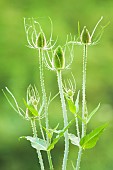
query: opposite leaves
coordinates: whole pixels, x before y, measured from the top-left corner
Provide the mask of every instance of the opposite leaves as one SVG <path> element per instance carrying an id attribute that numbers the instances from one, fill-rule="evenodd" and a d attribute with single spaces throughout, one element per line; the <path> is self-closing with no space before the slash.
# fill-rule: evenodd
<path id="1" fill-rule="evenodd" d="M 68 125 L 55 137 L 57 138 L 54 138 L 52 143 L 48 146 L 47 150 L 49 151 L 53 149 L 55 145 L 64 134 L 66 131 L 72 124 L 74 120 L 70 121 Z"/>

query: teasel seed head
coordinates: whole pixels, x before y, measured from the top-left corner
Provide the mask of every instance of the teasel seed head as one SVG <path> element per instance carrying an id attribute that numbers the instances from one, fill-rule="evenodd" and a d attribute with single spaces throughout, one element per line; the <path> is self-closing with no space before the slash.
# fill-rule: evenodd
<path id="1" fill-rule="evenodd" d="M 91 37 L 89 32 L 86 27 L 85 25 L 81 34 L 81 38 L 80 36 L 81 40 L 81 42 L 85 44 L 91 43 Z"/>
<path id="2" fill-rule="evenodd" d="M 37 41 L 36 43 L 38 48 L 44 48 L 46 45 L 46 38 L 43 32 L 40 32 L 38 36 Z"/>
<path id="3" fill-rule="evenodd" d="M 59 70 L 64 69 L 65 65 L 65 60 L 64 53 L 61 47 L 62 46 L 58 46 L 55 51 L 54 53 L 53 60 L 53 65 L 56 70 Z"/>

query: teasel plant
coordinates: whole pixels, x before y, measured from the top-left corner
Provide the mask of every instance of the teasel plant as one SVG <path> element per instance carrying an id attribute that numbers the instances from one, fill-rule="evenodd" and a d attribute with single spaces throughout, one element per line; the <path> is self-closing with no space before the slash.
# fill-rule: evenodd
<path id="1" fill-rule="evenodd" d="M 85 25 L 81 33 L 79 22 L 78 25 L 78 38 L 72 38 L 72 36 L 67 36 L 66 42 L 63 46 L 59 45 L 56 48 L 57 38 L 54 42 L 52 37 L 53 31 L 53 27 L 51 19 L 49 18 L 51 29 L 50 37 L 48 41 L 46 40 L 46 36 L 40 24 L 37 19 L 31 18 L 24 18 L 24 25 L 27 41 L 27 47 L 37 50 L 39 61 L 40 80 L 41 90 L 41 96 L 38 91 L 35 85 L 29 85 L 27 89 L 26 95 L 26 99 L 23 99 L 25 109 L 21 108 L 18 103 L 15 97 L 10 90 L 6 87 L 3 92 L 6 98 L 13 109 L 25 120 L 29 121 L 31 125 L 32 131 L 33 136 L 23 136 L 19 139 L 27 139 L 31 144 L 31 145 L 37 152 L 41 170 L 45 170 L 45 167 L 41 151 L 46 151 L 48 159 L 49 165 L 50 170 L 53 170 L 54 168 L 51 155 L 51 151 L 55 146 L 60 139 L 60 138 L 64 136 L 65 142 L 64 153 L 63 157 L 62 170 L 67 170 L 67 165 L 69 149 L 69 140 L 74 145 L 78 146 L 79 150 L 78 153 L 78 157 L 76 163 L 72 165 L 74 170 L 79 170 L 81 161 L 82 154 L 85 149 L 91 148 L 95 146 L 100 136 L 108 124 L 107 123 L 95 129 L 91 132 L 87 134 L 87 126 L 89 122 L 98 110 L 100 106 L 100 104 L 89 114 L 87 109 L 86 90 L 86 80 L 87 60 L 87 56 L 88 46 L 94 45 L 98 44 L 106 27 L 109 23 L 102 27 L 99 33 L 94 39 L 95 32 L 103 17 L 101 17 L 94 28 L 91 35 Z M 74 55 L 74 45 L 83 45 L 83 67 L 82 74 L 83 72 L 82 81 L 82 112 L 80 115 L 80 89 L 76 94 L 76 82 L 73 74 L 71 74 L 71 78 L 64 80 L 62 74 L 66 69 L 70 69 L 73 61 Z M 50 104 L 59 94 L 60 96 L 64 124 L 63 129 L 58 130 L 58 124 L 55 128 L 50 128 L 48 114 L 48 109 Z M 55 72 L 57 76 L 58 92 L 55 96 L 51 97 L 51 95 L 47 97 L 45 86 L 44 73 L 44 67 Z M 76 134 L 69 133 L 69 129 L 73 122 L 75 122 Z M 69 122 L 67 113 L 68 109 L 74 115 L 74 119 Z M 39 135 L 39 131 L 36 125 L 38 121 L 41 134 L 41 138 Z M 43 118 L 45 121 L 45 126 L 41 123 Z M 81 123 L 82 127 L 80 127 L 79 120 Z M 56 135 L 54 138 L 54 133 Z"/>
<path id="2" fill-rule="evenodd" d="M 24 138 L 30 141 L 33 148 L 35 148 L 37 151 L 38 156 L 41 169 L 42 170 L 44 170 L 44 164 L 43 159 L 41 154 L 41 150 L 44 150 L 44 146 L 47 147 L 47 144 L 44 135 L 42 127 L 41 120 L 42 119 L 45 117 L 43 111 L 42 104 L 39 109 L 39 105 L 40 99 L 39 94 L 37 89 L 36 86 L 29 85 L 29 87 L 27 89 L 26 99 L 23 99 L 24 104 L 26 108 L 25 111 L 19 106 L 17 101 L 15 97 L 10 90 L 6 87 L 6 91 L 3 90 L 3 92 L 6 98 L 11 106 L 14 110 L 16 112 L 25 120 L 29 121 L 31 125 L 33 136 L 23 136 L 19 139 Z M 43 139 L 40 139 L 38 136 L 36 126 L 36 121 L 40 122 L 39 123 L 39 125 Z M 41 146 L 41 142 L 43 142 L 43 147 L 39 147 Z M 37 146 L 35 146 L 36 144 L 34 143 L 38 143 Z M 8 94 L 5 93 L 7 92 Z"/>
<path id="3" fill-rule="evenodd" d="M 42 151 L 50 152 L 54 147 L 60 139 L 60 138 L 64 136 L 64 134 L 71 125 L 72 125 L 73 121 L 73 120 L 69 122 L 67 126 L 60 130 L 57 130 L 59 123 L 55 128 L 51 129 L 53 128 L 45 129 L 47 128 L 43 126 L 41 120 L 45 118 L 45 112 L 44 107 L 42 102 L 40 102 L 40 97 L 37 89 L 36 86 L 29 85 L 27 89 L 26 101 L 24 98 L 23 101 L 26 109 L 21 108 L 18 103 L 15 97 L 10 90 L 6 87 L 5 90 L 2 90 L 6 98 L 10 105 L 14 110 L 16 112 L 25 120 L 29 121 L 31 125 L 33 136 L 22 136 L 18 139 L 24 139 L 28 140 L 31 144 L 32 148 L 36 149 L 36 153 L 37 152 L 41 170 L 45 170 L 45 168 L 43 158 L 41 152 Z M 39 136 L 39 128 L 37 132 L 37 125 L 36 127 L 37 122 L 38 122 L 41 134 L 41 139 Z M 49 99 L 48 104 L 48 105 L 53 101 L 56 96 L 52 97 L 54 98 Z M 49 145 L 46 138 L 45 137 L 44 132 L 45 131 L 47 136 L 48 136 L 49 141 Z M 57 134 L 56 135 L 53 139 L 53 134 Z"/>
<path id="4" fill-rule="evenodd" d="M 72 43 L 76 45 L 82 45 L 83 47 L 83 61 L 82 80 L 82 116 L 78 115 L 79 109 L 79 96 L 80 92 L 79 90 L 75 103 L 72 98 L 66 97 L 69 107 L 70 111 L 76 115 L 77 115 L 76 120 L 76 122 L 77 136 L 73 135 L 75 134 L 69 134 L 69 138 L 70 138 L 72 144 L 77 145 L 79 148 L 78 156 L 75 167 L 73 164 L 73 168 L 76 170 L 79 170 L 80 168 L 81 157 L 83 152 L 83 150 L 94 147 L 96 144 L 96 143 L 104 129 L 106 128 L 107 124 L 105 124 L 95 129 L 87 135 L 87 126 L 90 120 L 95 114 L 98 110 L 100 106 L 100 102 L 98 105 L 88 116 L 87 102 L 86 97 L 86 79 L 87 61 L 87 56 L 88 46 L 97 45 L 99 42 L 103 34 L 105 28 L 108 26 L 109 22 L 104 26 L 101 26 L 100 32 L 99 32 L 95 38 L 94 39 L 95 32 L 97 28 L 101 21 L 102 21 L 103 17 L 101 17 L 99 21 L 98 21 L 91 34 L 89 32 L 86 26 L 85 25 L 81 33 L 80 30 L 80 25 L 78 21 L 78 39 L 77 37 L 76 41 L 71 41 L 67 43 Z M 81 120 L 82 124 L 82 131 L 80 134 L 79 128 L 78 119 Z M 72 88 L 71 91 L 73 91 Z"/>
<path id="5" fill-rule="evenodd" d="M 36 19 L 32 18 L 28 19 L 30 20 L 30 25 L 28 25 L 25 18 L 24 19 L 24 24 L 27 40 L 29 49 L 30 48 L 32 48 L 37 50 L 38 51 L 39 65 L 40 75 L 40 79 L 42 94 L 42 98 L 43 104 L 45 111 L 45 122 L 47 131 L 49 129 L 49 125 L 48 112 L 47 97 L 45 88 L 44 71 L 44 60 L 45 54 L 48 54 L 48 50 L 50 50 L 55 46 L 56 42 L 52 45 L 52 39 L 53 27 L 51 19 L 49 18 L 50 23 L 51 27 L 51 31 L 50 38 L 47 42 L 45 34 L 40 24 Z M 51 156 L 50 151 L 47 151 L 48 158 L 50 167 L 51 170 L 53 169 L 53 165 Z M 46 135 L 48 146 L 49 144 L 49 142 L 48 135 Z M 37 25 L 39 29 L 39 32 L 37 32 Z M 31 33 L 30 35 L 30 31 L 31 29 Z"/>
<path id="6" fill-rule="evenodd" d="M 74 45 L 72 43 L 71 48 L 68 43 L 67 44 L 69 36 L 67 36 L 66 44 L 62 47 L 60 45 L 53 51 L 52 52 L 51 57 L 52 55 L 52 59 L 49 55 L 47 56 L 49 57 L 45 58 L 45 65 L 48 69 L 56 72 L 57 78 L 58 86 L 61 102 L 63 116 L 64 124 L 64 128 L 68 126 L 68 119 L 66 105 L 64 94 L 64 91 L 62 77 L 62 71 L 67 70 L 65 69 L 70 69 L 70 67 L 72 63 L 74 55 L 74 53 L 73 49 Z M 66 170 L 68 157 L 69 148 L 69 144 L 68 129 L 67 130 L 64 135 L 65 141 L 64 158 L 63 156 L 62 170 Z M 69 54 L 68 53 L 69 62 L 66 62 L 66 56 L 67 50 Z"/>
<path id="7" fill-rule="evenodd" d="M 46 131 L 49 131 L 49 127 L 48 112 L 48 105 L 52 100 L 52 99 L 48 101 L 47 100 L 46 92 L 45 88 L 44 75 L 43 70 L 44 56 L 47 51 L 53 48 L 56 42 L 52 45 L 51 42 L 53 41 L 52 38 L 52 22 L 50 18 L 49 19 L 49 20 L 51 24 L 51 33 L 49 41 L 46 41 L 46 37 L 43 31 L 41 26 L 37 20 L 33 18 L 24 18 L 24 25 L 27 41 L 27 47 L 37 50 L 39 58 L 39 65 L 40 75 L 40 79 L 42 94 L 42 104 L 40 109 L 40 113 L 43 109 L 44 113 L 43 119 L 45 117 Z M 44 141 L 46 140 L 47 144 L 48 147 L 50 145 L 49 140 L 48 134 L 46 132 L 46 139 L 45 138 L 43 130 L 41 123 L 41 119 L 39 117 L 39 124 L 42 136 Z M 50 169 L 51 170 L 53 170 L 53 165 L 51 156 L 50 151 L 51 150 L 47 150 L 47 146 L 46 148 Z M 35 138 L 37 137 L 36 132 L 35 119 L 31 119 L 31 123 L 33 132 Z M 13 98 L 17 108 L 18 108 L 18 112 L 22 117 L 22 114 L 20 114 L 20 111 L 16 100 L 14 96 L 8 88 L 6 88 L 7 91 L 11 96 Z M 41 167 L 42 170 L 44 169 L 43 161 L 42 156 L 40 150 L 36 153 L 38 153 L 39 160 Z M 31 90 L 35 95 L 36 91 L 36 86 L 34 90 L 32 86 L 29 86 L 27 92 L 27 99 L 29 95 L 31 96 L 29 92 L 30 90 L 29 91 L 30 87 L 32 90 Z M 4 93 L 14 110 L 16 110 L 6 95 L 5 92 Z M 28 113 L 29 106 L 26 102 L 27 111 Z M 33 111 L 36 112 L 36 108 L 34 108 Z M 38 31 L 40 32 L 37 32 L 37 25 L 38 27 Z M 24 103 L 25 105 L 25 101 L 24 99 Z M 22 109 L 20 110 L 24 112 Z M 35 107 L 34 105 L 33 107 Z M 31 99 L 30 100 L 31 102 Z"/>
<path id="8" fill-rule="evenodd" d="M 49 125 L 48 114 L 48 109 L 49 105 L 52 101 L 58 94 L 56 94 L 52 99 L 50 95 L 48 99 L 47 99 L 45 87 L 44 75 L 43 71 L 45 63 L 45 57 L 46 55 L 48 59 L 49 58 L 49 54 L 48 50 L 53 51 L 52 48 L 55 46 L 56 42 L 52 45 L 51 46 L 52 38 L 52 32 L 51 34 L 49 42 L 46 42 L 46 38 L 41 26 L 37 21 L 32 18 L 32 19 L 28 18 L 28 24 L 25 18 L 24 19 L 24 25 L 28 44 L 27 47 L 37 50 L 39 58 L 39 59 L 40 81 L 42 93 L 42 99 L 39 111 L 36 105 L 39 103 L 40 98 L 36 86 L 29 85 L 27 89 L 27 95 L 26 100 L 23 100 L 26 108 L 26 112 L 19 106 L 17 101 L 16 99 L 10 90 L 6 87 L 6 90 L 10 96 L 8 96 L 7 95 L 5 91 L 3 89 L 3 92 L 6 98 L 13 109 L 22 117 L 26 120 L 30 120 L 33 133 L 33 137 L 31 136 L 26 136 L 20 137 L 20 139 L 22 138 L 26 139 L 31 142 L 31 146 L 36 149 L 38 156 L 40 164 L 41 170 L 44 170 L 44 164 L 41 152 L 42 150 L 47 152 L 50 170 L 54 169 L 50 152 L 54 147 L 55 145 L 60 139 L 71 125 L 73 121 L 71 121 L 61 130 L 57 130 L 58 126 L 57 126 L 53 129 L 51 129 Z M 38 120 L 39 125 L 42 137 L 43 138 L 39 138 L 37 135 L 36 120 Z M 45 123 L 46 127 L 42 126 L 41 119 L 45 119 Z M 37 32 L 36 25 L 38 25 L 40 31 L 38 34 Z M 53 133 L 57 134 L 55 138 L 53 140 Z M 14 104 L 10 101 L 9 97 L 13 99 Z M 52 26 L 52 21 L 51 23 L 51 28 Z M 45 138 L 45 134 L 46 132 L 46 136 Z"/>

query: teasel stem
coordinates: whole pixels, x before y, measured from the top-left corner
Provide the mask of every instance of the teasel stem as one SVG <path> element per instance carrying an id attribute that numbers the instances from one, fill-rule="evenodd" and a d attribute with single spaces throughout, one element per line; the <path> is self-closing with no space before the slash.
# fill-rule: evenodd
<path id="1" fill-rule="evenodd" d="M 81 138 L 83 138 L 86 134 L 86 132 L 87 124 L 84 122 L 86 118 L 85 111 L 86 113 L 85 109 L 86 111 L 86 73 L 87 59 L 87 44 L 84 44 L 83 51 L 83 73 L 82 88 L 82 118 L 84 121 L 82 123 L 82 133 Z M 79 170 L 80 169 L 80 165 L 82 153 L 83 150 L 81 146 L 79 146 L 78 158 L 77 159 L 76 170 Z"/>
<path id="2" fill-rule="evenodd" d="M 37 133 L 36 126 L 35 119 L 31 119 L 31 124 L 33 133 L 33 137 L 36 138 L 37 137 Z M 44 170 L 44 164 L 41 152 L 40 150 L 37 150 L 38 157 L 41 169 L 42 170 Z"/>
<path id="3" fill-rule="evenodd" d="M 84 122 L 86 119 L 86 115 L 87 117 L 86 112 L 86 72 L 87 58 L 87 44 L 84 45 L 83 58 L 83 75 L 82 90 L 82 118 L 84 121 L 82 123 L 82 139 L 86 134 L 86 130 L 87 126 L 85 122 Z"/>
<path id="4" fill-rule="evenodd" d="M 77 135 L 80 142 L 80 133 L 79 128 L 78 117 L 75 117 L 76 125 L 76 127 Z"/>
<path id="5" fill-rule="evenodd" d="M 40 129 L 43 139 L 43 140 L 47 140 L 45 138 L 43 129 L 40 117 L 39 118 L 38 120 Z M 39 115 L 41 113 L 40 111 Z M 41 109 L 41 111 L 42 111 L 42 110 Z"/>
<path id="6" fill-rule="evenodd" d="M 68 120 L 66 106 L 64 95 L 63 88 L 62 77 L 61 70 L 58 70 L 57 73 L 58 84 L 61 101 L 62 109 L 63 113 L 64 125 L 65 128 L 68 124 Z M 69 141 L 68 134 L 68 130 L 67 130 L 64 135 L 65 139 L 65 146 L 64 155 L 62 167 L 62 170 L 66 170 L 68 157 L 69 147 Z"/>
<path id="7" fill-rule="evenodd" d="M 42 99 L 44 106 L 45 114 L 46 128 L 48 131 L 49 127 L 48 112 L 48 109 L 47 100 L 45 87 L 44 76 L 43 70 L 44 60 L 44 54 L 43 50 L 40 49 L 39 52 L 39 63 L 40 75 L 40 79 L 42 94 Z M 47 151 L 47 153 L 49 164 L 50 170 L 53 170 L 54 169 L 53 166 L 51 155 L 50 151 Z M 47 145 L 49 145 L 49 139 L 47 134 L 46 133 Z"/>

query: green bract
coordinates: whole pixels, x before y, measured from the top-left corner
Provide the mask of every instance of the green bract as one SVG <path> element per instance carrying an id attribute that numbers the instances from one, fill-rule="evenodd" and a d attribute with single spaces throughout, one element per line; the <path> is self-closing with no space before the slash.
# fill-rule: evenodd
<path id="1" fill-rule="evenodd" d="M 37 40 L 36 44 L 37 42 L 37 47 L 40 48 L 42 48 L 46 46 L 46 40 L 45 36 L 43 32 L 40 32 L 38 36 Z"/>
<path id="2" fill-rule="evenodd" d="M 81 42 L 85 44 L 91 43 L 91 37 L 88 30 L 87 29 L 85 25 L 81 34 Z"/>
<path id="3" fill-rule="evenodd" d="M 33 106 L 34 105 L 29 104 L 28 105 L 24 99 L 23 98 L 24 102 L 24 103 L 26 107 L 26 115 L 28 118 L 33 117 L 34 117 L 38 116 L 38 112 L 37 111 Z"/>
<path id="4" fill-rule="evenodd" d="M 61 47 L 62 46 L 58 46 L 55 51 L 54 54 L 53 58 L 53 62 L 54 68 L 58 70 L 63 69 L 64 69 L 65 65 L 65 62 L 64 53 Z"/>

